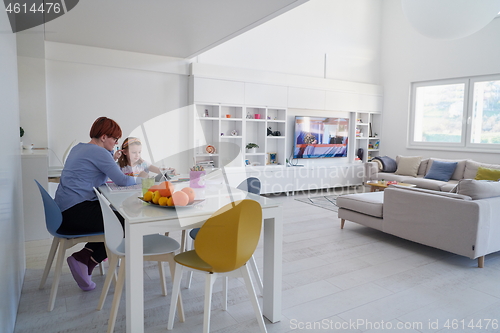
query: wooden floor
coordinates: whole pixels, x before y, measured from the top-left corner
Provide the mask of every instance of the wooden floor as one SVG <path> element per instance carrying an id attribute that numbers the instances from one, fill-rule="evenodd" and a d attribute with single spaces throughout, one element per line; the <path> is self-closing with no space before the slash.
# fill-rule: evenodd
<path id="1" fill-rule="evenodd" d="M 297 201 L 298 197 L 308 195 L 313 196 L 321 193 L 311 193 L 274 197 L 283 203 L 284 211 L 283 274 L 283 320 L 277 324 L 266 323 L 269 332 L 446 332 L 500 332 L 500 253 L 486 256 L 485 268 L 477 269 L 477 261 L 400 239 L 348 221 L 342 231 L 335 212 Z M 93 292 L 83 292 L 77 287 L 65 263 L 54 310 L 46 312 L 52 274 L 45 289 L 39 291 L 38 287 L 50 244 L 49 240 L 27 242 L 27 269 L 15 329 L 15 333 L 48 332 L 81 332 L 90 333 L 105 332 L 114 288 L 112 286 L 102 312 L 96 309 L 104 279 L 95 269 L 93 279 L 98 286 Z M 211 327 L 213 332 L 258 332 L 258 326 L 242 282 L 231 278 L 228 310 L 223 312 L 221 302 L 221 281 L 216 282 L 213 302 Z M 162 297 L 157 268 L 154 263 L 145 263 L 145 332 L 166 332 L 169 297 Z M 175 323 L 173 332 L 202 332 L 204 276 L 195 273 L 191 288 L 182 290 L 186 314 L 186 323 Z M 125 332 L 125 304 L 123 295 L 115 332 Z M 255 255 L 258 263 L 262 268 L 262 249 L 260 244 Z M 170 275 L 166 284 L 171 287 Z"/>

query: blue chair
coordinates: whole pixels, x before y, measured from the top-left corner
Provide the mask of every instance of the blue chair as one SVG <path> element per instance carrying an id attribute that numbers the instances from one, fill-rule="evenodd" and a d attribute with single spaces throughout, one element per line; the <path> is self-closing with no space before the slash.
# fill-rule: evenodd
<path id="1" fill-rule="evenodd" d="M 260 195 L 261 187 L 261 183 L 259 179 L 255 177 L 249 177 L 237 186 L 238 189 L 245 191 L 249 193 Z M 261 277 L 257 267 L 255 259 L 253 254 L 248 262 L 255 276 L 257 284 L 262 295 L 263 292 L 263 285 Z M 201 228 L 196 228 L 191 230 L 189 234 L 193 241 L 196 237 L 196 236 L 200 229 Z M 192 277 L 192 271 L 189 271 L 187 283 L 186 287 L 190 288 Z M 227 301 L 227 277 L 224 281 L 224 297 Z M 226 307 L 223 308 L 226 309 Z"/>
<path id="2" fill-rule="evenodd" d="M 62 214 L 58 205 L 45 189 L 35 180 L 41 194 L 44 208 L 46 226 L 49 233 L 54 236 L 48 258 L 45 267 L 39 289 L 43 289 L 44 287 L 54 259 L 58 250 L 57 258 L 56 262 L 52 287 L 49 299 L 48 312 L 53 310 L 61 274 L 63 262 L 66 255 L 66 250 L 77 244 L 85 242 L 104 242 L 104 232 L 98 232 L 86 234 L 72 235 L 61 234 L 57 232 L 62 222 Z M 103 272 L 102 265 L 99 264 L 102 276 Z"/>

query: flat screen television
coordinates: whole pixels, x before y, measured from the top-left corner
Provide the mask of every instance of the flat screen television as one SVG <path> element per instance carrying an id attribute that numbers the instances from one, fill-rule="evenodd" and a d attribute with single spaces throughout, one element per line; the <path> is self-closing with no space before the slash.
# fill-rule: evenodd
<path id="1" fill-rule="evenodd" d="M 294 158 L 314 158 L 337 157 L 347 157 L 348 134 L 349 122 L 349 118 L 331 117 L 321 117 L 295 116 L 294 146 Z"/>

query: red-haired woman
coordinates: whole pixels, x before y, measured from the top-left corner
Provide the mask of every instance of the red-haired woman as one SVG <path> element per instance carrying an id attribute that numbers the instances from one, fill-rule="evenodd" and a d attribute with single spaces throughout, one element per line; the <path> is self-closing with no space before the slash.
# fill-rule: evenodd
<path id="1" fill-rule="evenodd" d="M 56 192 L 55 199 L 62 212 L 63 218 L 62 224 L 58 231 L 65 234 L 80 234 L 104 230 L 102 213 L 99 202 L 92 188 L 104 184 L 108 177 L 118 185 L 136 185 L 136 178 L 123 174 L 114 159 L 112 151 L 122 134 L 121 128 L 114 120 L 104 117 L 99 117 L 93 124 L 90 131 L 90 143 L 80 143 L 73 147 L 65 163 L 60 179 L 60 183 Z M 107 257 L 104 243 L 87 243 L 81 251 L 73 253 L 67 260 L 71 272 L 79 287 L 85 291 L 93 290 L 96 285 L 91 279 L 92 272 L 95 266 Z"/>

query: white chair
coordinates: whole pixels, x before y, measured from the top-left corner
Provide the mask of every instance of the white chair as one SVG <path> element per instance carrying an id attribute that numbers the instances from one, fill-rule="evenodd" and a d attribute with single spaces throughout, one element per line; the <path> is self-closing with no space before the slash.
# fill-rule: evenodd
<path id="1" fill-rule="evenodd" d="M 110 206 L 109 202 L 95 187 L 94 190 L 98 197 L 101 207 L 103 216 L 105 233 L 105 241 L 109 262 L 109 267 L 97 309 L 101 310 L 105 300 L 119 260 L 125 257 L 125 245 L 123 228 L 120 222 Z M 164 271 L 162 261 L 168 261 L 172 279 L 175 273 L 175 253 L 180 247 L 179 243 L 170 237 L 158 234 L 145 235 L 143 241 L 143 247 L 144 259 L 147 261 L 157 261 L 160 274 L 163 295 L 167 295 Z M 125 260 L 121 260 L 121 262 L 118 274 L 112 306 L 108 323 L 108 333 L 113 332 L 124 283 L 125 275 Z M 178 302 L 180 320 L 184 322 L 184 313 L 181 296 L 179 293 Z"/>

